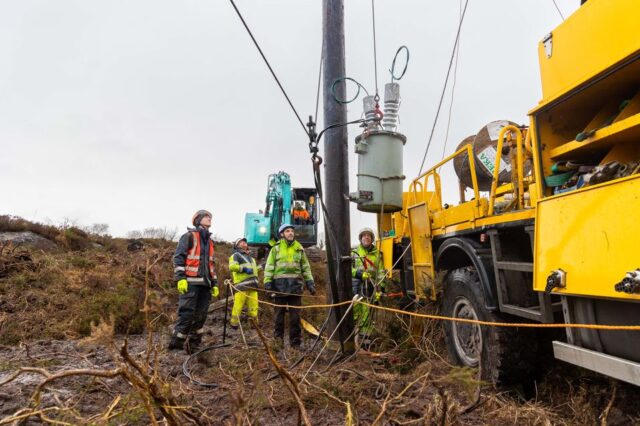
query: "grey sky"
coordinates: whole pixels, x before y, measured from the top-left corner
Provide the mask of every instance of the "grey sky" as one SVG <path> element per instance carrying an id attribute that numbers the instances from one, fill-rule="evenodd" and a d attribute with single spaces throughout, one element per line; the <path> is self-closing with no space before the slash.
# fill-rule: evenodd
<path id="1" fill-rule="evenodd" d="M 243 213 L 263 208 L 267 175 L 284 169 L 291 174 L 294 186 L 313 186 L 307 141 L 228 1 L 60 1 L 0 0 L 0 186 L 3 195 L 0 213 L 18 215 L 31 220 L 60 222 L 65 216 L 86 224 L 106 222 L 115 236 L 146 227 L 186 227 L 194 210 L 205 207 L 214 213 L 213 231 L 229 241 L 243 232 Z M 536 43 L 562 21 L 551 0 L 470 0 L 463 30 L 447 152 L 491 120 L 509 119 L 522 123 L 541 97 Z M 405 154 L 405 175 L 413 178 L 417 174 L 437 105 L 455 35 L 459 11 L 459 1 L 420 1 L 376 0 L 379 79 L 381 88 L 389 80 L 387 72 L 396 48 L 405 43 L 412 51 L 407 75 L 402 81 L 401 130 L 408 138 Z M 314 111 L 321 38 L 321 2 L 296 0 L 236 1 L 303 118 Z M 345 0 L 347 73 L 374 91 L 370 0 Z M 427 162 L 431 165 L 441 158 L 450 95 L 449 91 Z M 358 212 L 352 204 L 352 236 L 360 226 L 374 224 L 375 216 Z M 579 0 L 556 0 L 566 17 L 578 7 Z M 361 115 L 361 99 L 348 106 L 350 119 Z M 355 188 L 355 155 L 350 147 L 351 189 Z M 349 128 L 351 144 L 359 129 Z"/>

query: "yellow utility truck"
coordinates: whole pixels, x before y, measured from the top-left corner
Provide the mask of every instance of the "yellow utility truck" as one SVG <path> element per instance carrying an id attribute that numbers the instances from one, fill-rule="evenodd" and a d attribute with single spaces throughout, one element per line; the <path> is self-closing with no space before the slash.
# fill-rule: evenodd
<path id="1" fill-rule="evenodd" d="M 640 0 L 589 0 L 540 42 L 538 48 L 543 98 L 529 113 L 529 126 L 518 126 L 506 121 L 495 121 L 461 143 L 456 152 L 412 181 L 403 196 L 402 210 L 393 213 L 382 208 L 378 217 L 387 269 L 393 268 L 406 292 L 420 299 L 439 299 L 445 316 L 501 322 L 640 325 L 640 106 Z M 500 384 L 516 381 L 531 373 L 543 336 L 537 329 L 492 327 L 457 322 L 444 322 L 449 352 L 458 364 L 481 368 L 484 378 Z M 601 330 L 586 328 L 561 328 L 553 337 L 553 351 L 555 358 L 640 386 L 640 331 Z M 451 162 L 458 177 L 459 200 L 443 200 L 443 188 L 455 186 L 443 180 L 441 170 Z"/>

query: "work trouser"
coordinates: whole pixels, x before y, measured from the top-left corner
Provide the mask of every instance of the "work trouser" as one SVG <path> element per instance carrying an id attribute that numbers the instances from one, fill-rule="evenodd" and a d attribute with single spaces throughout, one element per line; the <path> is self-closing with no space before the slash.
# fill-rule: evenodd
<path id="1" fill-rule="evenodd" d="M 237 327 L 239 323 L 242 310 L 246 302 L 247 312 L 247 316 L 257 320 L 258 314 L 258 294 L 257 290 L 243 290 L 241 291 L 236 291 L 234 295 L 234 303 L 233 305 L 230 323 L 232 326 Z"/>
<path id="2" fill-rule="evenodd" d="M 368 306 L 357 303 L 353 306 L 354 321 L 358 328 L 360 334 L 369 336 L 373 330 L 370 318 L 370 309 Z M 354 296 L 357 295 L 364 297 L 363 301 L 368 301 L 371 297 L 373 293 L 373 286 L 370 282 L 364 283 L 359 279 L 352 279 L 352 289 Z"/>
<path id="3" fill-rule="evenodd" d="M 174 334 L 179 338 L 184 339 L 189 338 L 189 342 L 195 345 L 199 345 L 202 339 L 203 329 L 206 320 L 211 297 L 211 290 L 208 285 L 196 285 L 189 283 L 188 290 L 185 294 L 180 295 L 178 306 L 178 318 L 174 330 Z"/>
<path id="4" fill-rule="evenodd" d="M 289 341 L 291 346 L 298 346 L 302 343 L 300 314 L 300 310 L 295 308 L 288 309 L 285 307 L 275 307 L 276 315 L 274 336 L 279 339 L 284 339 L 285 319 L 285 313 L 289 310 Z M 279 305 L 301 306 L 302 298 L 300 295 L 289 295 L 285 296 L 277 296 L 275 299 L 275 303 Z"/>

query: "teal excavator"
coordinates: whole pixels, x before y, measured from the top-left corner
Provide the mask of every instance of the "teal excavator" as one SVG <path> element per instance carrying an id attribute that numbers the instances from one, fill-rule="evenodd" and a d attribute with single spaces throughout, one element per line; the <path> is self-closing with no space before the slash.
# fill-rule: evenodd
<path id="1" fill-rule="evenodd" d="M 269 175 L 268 180 L 265 210 L 258 213 L 246 213 L 244 236 L 250 246 L 267 248 L 275 244 L 278 238 L 277 231 L 281 224 L 290 223 L 295 226 L 296 238 L 305 248 L 317 245 L 317 236 L 318 212 L 316 203 L 317 197 L 317 192 L 315 188 L 292 188 L 291 179 L 288 173 L 281 171 L 274 174 Z"/>

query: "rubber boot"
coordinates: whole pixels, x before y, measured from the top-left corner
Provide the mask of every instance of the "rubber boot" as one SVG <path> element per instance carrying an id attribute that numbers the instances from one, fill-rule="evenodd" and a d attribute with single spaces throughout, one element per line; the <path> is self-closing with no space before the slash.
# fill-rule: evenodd
<path id="1" fill-rule="evenodd" d="M 201 349 L 202 336 L 189 336 L 189 337 L 186 342 L 185 346 L 185 350 L 187 354 L 192 354 L 196 352 Z"/>
<path id="2" fill-rule="evenodd" d="M 171 338 L 168 347 L 169 350 L 181 350 L 184 348 L 185 340 L 184 338 L 181 338 L 174 334 Z"/>

